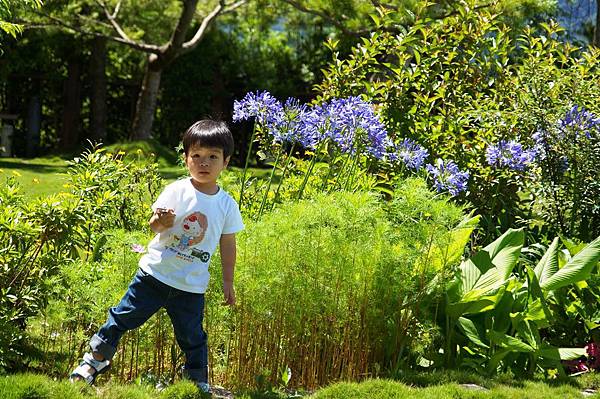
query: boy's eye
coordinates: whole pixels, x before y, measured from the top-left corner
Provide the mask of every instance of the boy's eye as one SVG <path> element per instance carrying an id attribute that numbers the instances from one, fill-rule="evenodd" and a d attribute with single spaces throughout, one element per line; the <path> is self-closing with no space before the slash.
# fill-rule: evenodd
<path id="1" fill-rule="evenodd" d="M 218 156 L 213 154 L 213 155 L 210 156 L 210 159 L 217 159 L 218 157 Z"/>

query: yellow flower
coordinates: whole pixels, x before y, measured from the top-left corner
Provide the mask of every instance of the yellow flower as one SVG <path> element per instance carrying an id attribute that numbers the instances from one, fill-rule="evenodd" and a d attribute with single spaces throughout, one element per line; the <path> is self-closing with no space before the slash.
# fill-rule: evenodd
<path id="1" fill-rule="evenodd" d="M 63 184 L 63 188 L 69 188 L 72 186 L 68 183 L 64 183 L 66 184 Z"/>
<path id="2" fill-rule="evenodd" d="M 124 155 L 125 153 L 125 152 L 121 150 L 122 151 L 119 151 L 117 155 Z"/>
<path id="3" fill-rule="evenodd" d="M 41 181 L 37 178 L 33 178 L 32 181 L 34 184 L 39 184 L 40 182 Z"/>
<path id="4" fill-rule="evenodd" d="M 142 150 L 138 148 L 136 152 L 138 153 L 136 154 L 142 154 Z"/>
<path id="5" fill-rule="evenodd" d="M 21 173 L 17 172 L 19 171 L 14 170 L 13 169 L 12 174 L 18 177 L 21 177 L 22 176 Z"/>

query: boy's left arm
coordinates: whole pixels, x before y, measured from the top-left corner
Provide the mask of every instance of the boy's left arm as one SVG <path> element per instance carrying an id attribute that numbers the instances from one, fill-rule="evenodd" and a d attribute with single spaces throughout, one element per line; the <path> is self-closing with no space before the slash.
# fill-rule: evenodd
<path id="1" fill-rule="evenodd" d="M 220 240 L 220 251 L 222 267 L 224 302 L 225 305 L 234 305 L 236 300 L 233 283 L 236 258 L 236 243 L 235 234 L 222 234 Z"/>

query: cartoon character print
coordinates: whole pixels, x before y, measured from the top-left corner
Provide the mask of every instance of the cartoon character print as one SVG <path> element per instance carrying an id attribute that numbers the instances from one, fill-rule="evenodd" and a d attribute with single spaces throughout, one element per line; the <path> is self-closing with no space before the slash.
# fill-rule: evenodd
<path id="1" fill-rule="evenodd" d="M 205 233 L 208 227 L 208 221 L 205 215 L 199 212 L 195 212 L 183 218 L 182 225 L 181 224 L 183 233 L 179 238 L 179 243 L 176 249 L 182 250 L 186 250 L 202 241 L 205 235 Z"/>

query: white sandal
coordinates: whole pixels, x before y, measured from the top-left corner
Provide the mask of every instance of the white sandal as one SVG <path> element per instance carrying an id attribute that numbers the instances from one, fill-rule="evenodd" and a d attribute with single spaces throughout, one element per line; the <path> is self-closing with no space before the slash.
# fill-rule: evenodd
<path id="1" fill-rule="evenodd" d="M 83 360 L 71 374 L 69 378 L 70 381 L 73 382 L 80 380 L 85 381 L 88 385 L 92 385 L 94 383 L 97 376 L 109 370 L 110 368 L 110 361 L 108 360 L 99 361 L 94 358 L 92 354 L 88 353 L 84 353 Z M 90 374 L 85 365 L 89 366 L 95 370 L 96 373 Z"/>

